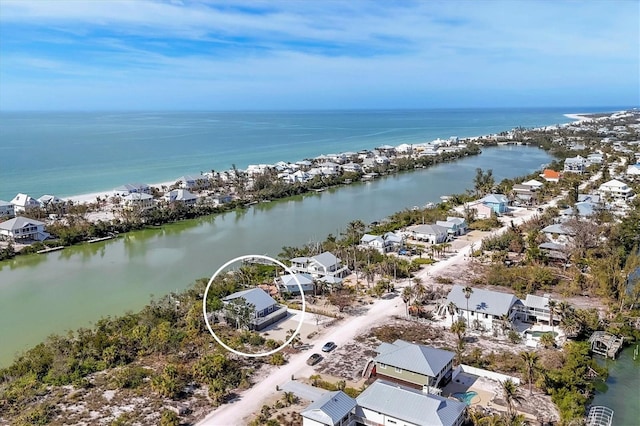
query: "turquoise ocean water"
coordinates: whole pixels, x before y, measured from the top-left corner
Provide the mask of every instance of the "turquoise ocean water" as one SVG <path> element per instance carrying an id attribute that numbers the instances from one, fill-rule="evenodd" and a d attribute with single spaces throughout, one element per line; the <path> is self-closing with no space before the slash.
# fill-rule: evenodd
<path id="1" fill-rule="evenodd" d="M 563 113 L 613 111 L 625 108 L 593 108 L 399 110 L 268 112 L 108 112 L 62 113 L 0 112 L 0 199 L 9 200 L 19 191 L 37 198 L 44 194 L 66 196 L 111 189 L 122 184 L 132 182 L 156 183 L 203 171 L 230 169 L 232 164 L 244 169 L 249 164 L 299 160 L 324 154 L 373 148 L 385 144 L 417 143 L 439 138 L 476 136 L 499 132 L 519 126 L 530 127 L 557 124 L 570 121 Z"/>

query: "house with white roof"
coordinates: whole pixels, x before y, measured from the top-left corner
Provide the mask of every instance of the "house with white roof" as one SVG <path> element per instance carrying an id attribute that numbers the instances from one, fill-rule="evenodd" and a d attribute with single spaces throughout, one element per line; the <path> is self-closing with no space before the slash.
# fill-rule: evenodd
<path id="1" fill-rule="evenodd" d="M 198 176 L 184 175 L 175 180 L 177 185 L 178 183 L 179 188 L 186 189 L 191 189 L 197 185 L 198 181 L 202 181 L 206 178 L 203 176 Z"/>
<path id="2" fill-rule="evenodd" d="M 349 426 L 353 424 L 356 404 L 356 400 L 341 391 L 335 391 L 325 393 L 304 409 L 301 413 L 303 426 Z"/>
<path id="3" fill-rule="evenodd" d="M 36 208 L 40 208 L 40 203 L 36 200 L 26 194 L 19 193 L 9 202 L 14 206 L 14 210 L 15 214 L 22 213 L 30 209 Z"/>
<path id="4" fill-rule="evenodd" d="M 360 173 L 363 171 L 362 167 L 359 163 L 349 162 L 351 163 L 343 164 L 341 167 L 343 172 L 348 173 Z"/>
<path id="5" fill-rule="evenodd" d="M 635 164 L 627 166 L 626 174 L 630 176 L 639 176 L 640 174 L 640 163 Z"/>
<path id="6" fill-rule="evenodd" d="M 176 189 L 166 193 L 163 198 L 166 201 L 170 203 L 179 203 L 185 205 L 194 205 L 197 200 L 197 196 L 193 194 L 186 189 Z"/>
<path id="7" fill-rule="evenodd" d="M 13 217 L 15 214 L 14 205 L 11 203 L 6 201 L 0 200 L 0 218 Z"/>
<path id="8" fill-rule="evenodd" d="M 383 343 L 376 349 L 377 355 L 373 361 L 375 365 L 371 375 L 383 379 L 421 390 L 436 387 L 444 387 L 451 379 L 453 364 L 455 353 L 441 349 L 412 343 L 399 339 L 392 343 Z"/>
<path id="9" fill-rule="evenodd" d="M 525 186 L 530 188 L 528 190 L 535 191 L 541 188 L 544 184 L 534 179 L 521 183 Z"/>
<path id="10" fill-rule="evenodd" d="M 134 193 L 138 193 L 151 194 L 151 188 L 148 184 L 135 183 L 130 184 L 126 184 L 113 189 L 114 195 L 119 196 L 125 196 Z"/>
<path id="11" fill-rule="evenodd" d="M 299 295 L 300 293 L 300 288 L 297 283 L 299 282 L 304 294 L 308 294 L 313 293 L 315 289 L 314 279 L 310 274 L 302 273 L 296 274 L 287 274 L 276 277 L 274 281 L 281 293 L 289 293 Z"/>
<path id="12" fill-rule="evenodd" d="M 4 240 L 20 242 L 38 241 L 42 241 L 46 239 L 50 236 L 45 230 L 45 223 L 32 219 L 19 216 L 9 220 L 0 223 L 0 238 Z"/>
<path id="13" fill-rule="evenodd" d="M 376 380 L 356 398 L 355 417 L 358 424 L 370 425 L 401 426 L 459 426 L 463 424 L 467 407 L 465 403 L 455 400 L 423 392 L 383 380 Z"/>
<path id="14" fill-rule="evenodd" d="M 144 209 L 152 207 L 154 205 L 154 201 L 152 196 L 146 193 L 137 193 L 133 192 L 123 197 L 123 200 L 125 208 L 132 209 L 136 208 L 139 209 Z"/>
<path id="15" fill-rule="evenodd" d="M 304 273 L 309 274 L 315 278 L 324 278 L 328 277 L 341 278 L 347 275 L 349 271 L 346 267 L 342 265 L 341 260 L 328 251 L 312 257 L 299 257 L 290 259 L 291 265 L 290 269 L 295 273 Z"/>
<path id="16" fill-rule="evenodd" d="M 281 320 L 287 316 L 287 308 L 279 304 L 263 290 L 259 288 L 254 288 L 234 293 L 223 298 L 222 300 L 225 307 L 229 307 L 233 301 L 238 301 L 251 307 L 251 319 L 248 325 L 249 329 L 258 331 Z"/>
<path id="17" fill-rule="evenodd" d="M 585 172 L 588 165 L 588 161 L 584 157 L 577 155 L 576 157 L 566 158 L 564 162 L 564 172 L 580 173 L 580 174 Z"/>
<path id="18" fill-rule="evenodd" d="M 388 232 L 381 236 L 379 235 L 364 234 L 360 241 L 359 246 L 365 248 L 371 248 L 376 250 L 383 254 L 393 251 L 402 246 L 403 242 L 403 237 L 392 232 Z"/>
<path id="19" fill-rule="evenodd" d="M 598 191 L 603 198 L 607 199 L 611 199 L 615 201 L 620 200 L 627 200 L 633 196 L 634 194 L 633 190 L 625 183 L 618 180 L 614 179 L 600 185 Z"/>
<path id="20" fill-rule="evenodd" d="M 541 296 L 539 296 L 528 294 L 524 302 L 524 312 L 526 321 L 536 323 L 542 321 L 549 325 L 551 314 L 551 310 L 549 306 L 549 302 L 550 298 L 548 294 Z M 558 316 L 554 316 L 554 324 L 558 324 L 559 320 Z"/>
<path id="21" fill-rule="evenodd" d="M 447 297 L 446 305 L 453 303 L 456 307 L 457 318 L 452 318 L 452 321 L 462 320 L 466 322 L 470 320 L 472 328 L 477 328 L 480 326 L 491 331 L 496 323 L 504 316 L 511 322 L 520 317 L 519 314 L 523 303 L 513 294 L 499 292 L 486 289 L 472 288 L 472 291 L 468 299 L 463 291 L 464 287 L 460 285 L 454 285 Z"/>
<path id="22" fill-rule="evenodd" d="M 428 242 L 432 244 L 439 244 L 447 241 L 449 237 L 448 228 L 437 224 L 425 224 L 423 225 L 417 225 L 409 226 L 405 232 L 407 235 L 414 239 Z"/>
<path id="23" fill-rule="evenodd" d="M 41 207 L 45 208 L 52 207 L 59 204 L 62 204 L 63 202 L 61 199 L 56 196 L 47 194 L 40 197 L 37 200 Z"/>

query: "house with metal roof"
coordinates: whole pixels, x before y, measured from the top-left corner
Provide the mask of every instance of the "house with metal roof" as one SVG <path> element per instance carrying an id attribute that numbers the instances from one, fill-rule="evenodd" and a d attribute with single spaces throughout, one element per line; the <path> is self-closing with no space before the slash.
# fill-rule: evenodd
<path id="1" fill-rule="evenodd" d="M 571 228 L 562 224 L 552 224 L 542 229 L 541 232 L 546 236 L 549 241 L 564 245 L 568 244 L 571 240 L 575 233 Z"/>
<path id="2" fill-rule="evenodd" d="M 550 320 L 549 295 L 539 296 L 528 294 L 524 302 L 524 310 L 527 321 L 534 322 L 544 321 L 548 324 Z M 554 323 L 557 323 L 557 318 L 554 318 Z"/>
<path id="3" fill-rule="evenodd" d="M 382 380 L 376 380 L 356 398 L 355 417 L 358 424 L 379 425 L 446 426 L 458 426 L 463 423 L 467 405 L 462 402 L 423 392 Z"/>
<path id="4" fill-rule="evenodd" d="M 376 250 L 383 254 L 394 250 L 398 248 L 403 244 L 403 237 L 392 232 L 388 232 L 383 235 L 364 234 L 361 239 L 359 245 L 364 248 L 371 248 Z"/>
<path id="5" fill-rule="evenodd" d="M 585 172 L 588 165 L 588 161 L 583 157 L 579 155 L 575 157 L 566 158 L 564 162 L 564 172 L 580 173 L 581 174 Z"/>
<path id="6" fill-rule="evenodd" d="M 113 193 L 117 196 L 125 196 L 129 194 L 136 193 L 140 193 L 151 194 L 151 188 L 148 184 L 134 183 L 130 184 L 125 184 L 121 186 L 114 188 Z"/>
<path id="7" fill-rule="evenodd" d="M 19 216 L 9 220 L 0 223 L 0 238 L 6 240 L 23 242 L 38 241 L 42 241 L 48 238 L 49 234 L 45 230 L 45 223 L 32 219 Z"/>
<path id="8" fill-rule="evenodd" d="M 602 197 L 606 199 L 619 200 L 626 200 L 632 197 L 634 194 L 633 190 L 625 183 L 616 179 L 614 179 L 600 185 L 598 191 Z"/>
<path id="9" fill-rule="evenodd" d="M 40 203 L 36 200 L 26 194 L 18 193 L 10 202 L 14 207 L 15 214 L 24 212 L 30 209 L 36 208 L 40 207 Z"/>
<path id="10" fill-rule="evenodd" d="M 483 204 L 489 207 L 497 214 L 502 214 L 508 212 L 508 206 L 509 200 L 505 195 L 501 194 L 488 194 L 480 200 Z"/>
<path id="11" fill-rule="evenodd" d="M 279 304 L 261 288 L 254 288 L 246 290 L 240 291 L 227 296 L 221 299 L 226 308 L 233 307 L 232 303 L 236 304 L 238 303 L 248 305 L 251 309 L 251 318 L 247 328 L 258 331 L 266 327 L 279 321 L 287 316 L 287 308 Z M 227 320 L 231 319 L 227 314 Z"/>
<path id="12" fill-rule="evenodd" d="M 190 192 L 186 189 L 176 189 L 167 192 L 164 196 L 165 201 L 172 203 L 177 203 L 185 205 L 194 205 L 197 201 L 197 196 Z"/>
<path id="13" fill-rule="evenodd" d="M 377 350 L 378 355 L 374 359 L 375 366 L 372 375 L 410 387 L 422 390 L 431 387 L 440 387 L 450 381 L 455 354 L 452 352 L 423 345 L 415 344 L 398 339 L 393 343 L 382 343 Z"/>
<path id="14" fill-rule="evenodd" d="M 521 318 L 522 302 L 513 294 L 499 292 L 486 289 L 473 288 L 468 299 L 463 291 L 464 287 L 460 285 L 454 285 L 447 297 L 446 305 L 453 303 L 456 307 L 457 318 L 452 318 L 453 321 L 462 320 L 466 322 L 470 320 L 472 328 L 484 328 L 491 331 L 498 323 L 505 315 L 511 322 Z"/>
<path id="15" fill-rule="evenodd" d="M 441 226 L 447 228 L 447 232 L 451 235 L 456 235 L 454 236 L 463 235 L 467 232 L 467 224 L 464 218 L 458 217 L 453 217 L 449 216 L 451 217 L 447 217 L 446 221 L 436 221 L 436 225 Z"/>
<path id="16" fill-rule="evenodd" d="M 425 224 L 421 225 L 414 225 L 408 227 L 406 233 L 413 238 L 417 240 L 424 241 L 428 242 L 432 244 L 439 244 L 447 241 L 449 235 L 448 228 L 435 224 Z"/>
<path id="17" fill-rule="evenodd" d="M 357 401 L 341 391 L 329 392 L 324 394 L 300 413 L 303 419 L 302 426 L 328 426 L 349 425 L 353 420 Z"/>
<path id="18" fill-rule="evenodd" d="M 338 278 L 342 278 L 348 274 L 348 269 L 342 265 L 341 260 L 328 251 L 312 257 L 299 257 L 290 259 L 291 265 L 291 270 L 296 273 L 306 273 L 315 278 L 331 277 Z"/>
<path id="19" fill-rule="evenodd" d="M 314 281 L 312 276 L 308 274 L 287 274 L 277 277 L 274 281 L 281 293 L 289 293 L 299 295 L 300 291 L 299 282 L 304 294 L 313 293 L 315 289 Z"/>
<path id="20" fill-rule="evenodd" d="M 0 200 L 0 217 L 13 217 L 15 214 L 14 205 L 11 203 L 6 201 Z"/>

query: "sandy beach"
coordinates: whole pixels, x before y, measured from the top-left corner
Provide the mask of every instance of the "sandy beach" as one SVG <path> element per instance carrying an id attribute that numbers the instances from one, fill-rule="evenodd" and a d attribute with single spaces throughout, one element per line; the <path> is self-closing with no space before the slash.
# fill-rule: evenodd
<path id="1" fill-rule="evenodd" d="M 77 195 L 65 197 L 60 198 L 64 200 L 73 202 L 75 204 L 79 204 L 94 203 L 98 197 L 103 199 L 112 197 L 114 194 L 114 190 L 113 190 L 95 192 Z M 176 183 L 175 179 L 174 181 L 169 181 L 158 183 L 149 184 L 150 187 L 154 187 L 161 188 L 163 185 L 168 187 Z"/>
<path id="2" fill-rule="evenodd" d="M 564 114 L 564 116 L 573 120 L 575 121 L 573 122 L 593 121 L 593 118 L 590 117 L 582 114 L 583 113 L 573 113 L 571 114 Z"/>

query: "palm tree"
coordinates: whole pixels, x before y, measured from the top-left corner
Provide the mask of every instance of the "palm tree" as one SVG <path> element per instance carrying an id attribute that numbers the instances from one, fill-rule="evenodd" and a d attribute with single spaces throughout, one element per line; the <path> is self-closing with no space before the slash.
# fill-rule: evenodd
<path id="1" fill-rule="evenodd" d="M 446 307 L 447 311 L 452 318 L 452 325 L 453 323 L 453 317 L 454 315 L 457 311 L 457 307 L 455 303 L 454 302 L 450 302 Z"/>
<path id="2" fill-rule="evenodd" d="M 298 402 L 298 397 L 292 392 L 284 392 L 283 396 L 282 398 L 284 403 L 288 406 L 290 406 Z"/>
<path id="3" fill-rule="evenodd" d="M 459 320 L 451 324 L 451 331 L 457 335 L 459 340 L 462 340 L 467 327 L 464 321 L 465 320 Z"/>
<path id="4" fill-rule="evenodd" d="M 549 316 L 549 322 L 551 326 L 552 330 L 552 335 L 555 335 L 554 330 L 554 315 L 557 311 L 558 302 L 557 302 L 553 300 L 549 300 L 548 305 L 550 313 Z"/>
<path id="5" fill-rule="evenodd" d="M 518 393 L 517 385 L 510 379 L 506 379 L 505 381 L 501 382 L 503 394 L 503 396 L 507 404 L 508 411 L 509 417 L 514 417 L 516 413 L 515 410 L 515 403 L 519 403 L 522 401 L 522 397 Z"/>
<path id="6" fill-rule="evenodd" d="M 529 393 L 530 397 L 533 393 L 532 391 L 533 377 L 535 372 L 537 368 L 538 355 L 534 352 L 528 351 L 520 353 L 520 358 L 524 361 L 527 378 L 529 386 Z"/>
<path id="7" fill-rule="evenodd" d="M 473 290 L 470 286 L 466 286 L 462 290 L 466 299 L 467 309 L 467 322 L 469 326 L 470 326 L 469 307 L 469 297 L 470 299 L 472 292 L 473 294 Z"/>
<path id="8" fill-rule="evenodd" d="M 413 291 L 412 287 L 408 286 L 403 289 L 402 293 L 402 297 L 404 304 L 405 302 L 407 317 L 409 313 L 408 308 L 408 304 L 410 301 L 413 295 Z"/>

